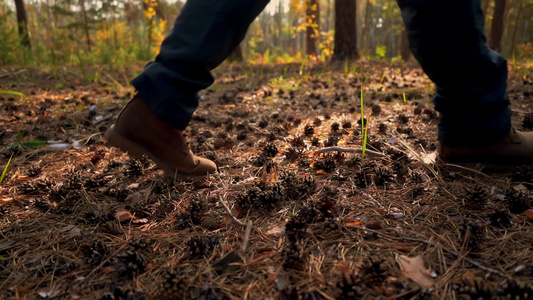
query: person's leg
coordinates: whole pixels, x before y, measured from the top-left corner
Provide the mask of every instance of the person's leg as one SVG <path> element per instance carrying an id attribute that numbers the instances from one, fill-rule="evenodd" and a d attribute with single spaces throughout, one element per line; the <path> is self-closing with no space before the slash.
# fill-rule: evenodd
<path id="1" fill-rule="evenodd" d="M 439 133 L 439 141 L 449 145 L 490 144 L 506 136 L 511 129 L 509 103 L 506 91 L 507 69 L 505 58 L 487 47 L 483 29 L 484 19 L 479 0 L 398 0 L 406 27 L 411 49 L 415 57 L 431 80 L 435 82 L 437 88 L 434 100 L 436 110 L 440 112 Z"/>
<path id="2" fill-rule="evenodd" d="M 484 19 L 479 0 L 397 0 L 405 23 L 411 50 L 425 72 L 436 85 L 436 94 L 434 98 L 435 109 L 440 113 L 439 128 L 439 157 L 445 161 L 455 163 L 481 163 L 485 167 L 503 170 L 506 166 L 513 165 L 533 164 L 533 133 L 520 133 L 511 128 L 509 101 L 506 91 L 507 71 L 506 60 L 499 54 L 489 49 L 483 31 Z"/>
<path id="3" fill-rule="evenodd" d="M 207 87 L 213 83 L 213 78 L 210 71 L 224 61 L 242 40 L 250 24 L 263 9 L 269 1 L 265 0 L 189 0 L 185 5 L 176 21 L 172 30 L 161 46 L 160 52 L 155 61 L 148 64 L 144 72 L 131 81 L 148 107 L 163 121 L 173 127 L 182 130 L 186 127 L 198 105 L 196 92 Z"/>
<path id="4" fill-rule="evenodd" d="M 110 145 L 118 148 L 137 158 L 146 155 L 165 171 L 166 176 L 186 178 L 202 177 L 217 170 L 215 163 L 207 159 L 196 156 L 192 153 L 182 133 L 190 121 L 198 105 L 197 92 L 211 85 L 213 81 L 210 71 L 221 63 L 242 40 L 250 24 L 266 5 L 269 0 L 189 0 L 178 17 L 172 31 L 162 44 L 160 52 L 155 61 L 148 64 L 143 73 L 131 81 L 139 93 L 123 109 L 116 122 L 107 132 L 105 137 Z"/>

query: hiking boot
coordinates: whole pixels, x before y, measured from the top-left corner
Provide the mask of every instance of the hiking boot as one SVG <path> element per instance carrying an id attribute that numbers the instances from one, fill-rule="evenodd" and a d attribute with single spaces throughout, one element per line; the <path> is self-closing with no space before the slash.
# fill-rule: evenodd
<path id="1" fill-rule="evenodd" d="M 164 170 L 165 175 L 174 178 L 187 179 L 202 178 L 211 173 L 215 172 L 217 169 L 216 165 L 213 161 L 195 156 L 192 152 L 183 135 L 182 131 L 176 129 L 159 120 L 155 114 L 151 112 L 147 106 L 141 99 L 138 94 L 131 100 L 121 112 L 114 125 L 105 133 L 105 138 L 110 146 L 116 147 L 126 152 L 131 156 L 138 159 L 145 155 L 156 163 L 158 167 Z"/>
<path id="2" fill-rule="evenodd" d="M 440 143 L 438 148 L 439 158 L 446 164 L 454 164 L 464 167 L 473 168 L 496 172 L 503 171 L 511 171 L 518 166 L 533 164 L 533 132 L 521 132 L 511 129 L 510 134 L 498 142 L 493 144 L 478 146 L 451 146 Z"/>

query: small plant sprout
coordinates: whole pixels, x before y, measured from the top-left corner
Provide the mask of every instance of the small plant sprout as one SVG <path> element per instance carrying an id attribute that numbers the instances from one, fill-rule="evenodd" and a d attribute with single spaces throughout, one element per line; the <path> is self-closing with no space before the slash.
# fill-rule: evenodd
<path id="1" fill-rule="evenodd" d="M 1 175 L 0 176 L 0 184 L 2 183 L 6 176 L 12 160 L 13 154 L 12 154 L 7 163 Z"/>
<path id="2" fill-rule="evenodd" d="M 404 105 L 407 105 L 407 103 L 405 91 L 403 91 L 403 101 Z"/>
<path id="3" fill-rule="evenodd" d="M 0 89 L 0 94 L 10 95 L 19 96 L 21 98 L 25 97 L 24 96 L 24 94 L 19 92 L 14 91 L 4 90 Z"/>

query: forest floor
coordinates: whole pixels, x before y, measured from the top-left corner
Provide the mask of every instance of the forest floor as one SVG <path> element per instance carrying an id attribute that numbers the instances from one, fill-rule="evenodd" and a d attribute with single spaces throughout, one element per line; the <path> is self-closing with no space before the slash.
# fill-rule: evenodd
<path id="1" fill-rule="evenodd" d="M 106 147 L 102 136 L 134 92 L 125 81 L 142 70 L 138 65 L 113 72 L 103 67 L 87 72 L 99 78 L 98 83 L 89 83 L 75 70 L 57 70 L 53 73 L 32 69 L 0 68 L 0 173 L 12 158 L 0 188 L 0 299 L 450 299 L 531 298 L 533 283 L 533 216 L 532 206 L 533 170 L 522 167 L 509 174 L 487 175 L 477 171 L 453 172 L 435 165 L 437 114 L 432 107 L 433 86 L 417 65 L 364 61 L 351 67 L 316 64 L 263 66 L 227 65 L 215 70 L 217 82 L 201 94 L 200 107 L 186 133 L 194 152 L 217 162 L 219 172 L 200 182 L 171 181 L 148 160 L 133 160 L 119 150 Z M 508 88 L 515 127 L 522 130 L 533 130 L 533 67 L 520 66 L 511 71 Z M 364 96 L 364 114 L 367 125 L 367 154 L 323 150 L 333 146 L 361 150 L 364 133 L 361 126 L 361 88 Z M 5 91 L 23 92 L 23 98 Z"/>

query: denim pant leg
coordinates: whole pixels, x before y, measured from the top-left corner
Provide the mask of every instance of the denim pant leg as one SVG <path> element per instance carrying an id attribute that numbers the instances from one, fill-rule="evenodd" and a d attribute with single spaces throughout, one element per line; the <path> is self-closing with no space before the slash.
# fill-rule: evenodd
<path id="1" fill-rule="evenodd" d="M 210 71 L 224 61 L 235 47 L 242 41 L 249 26 L 255 18 L 264 8 L 269 1 L 265 0 L 188 0 L 177 19 L 172 30 L 162 43 L 160 52 L 154 61 L 148 64 L 142 74 L 132 80 L 132 84 L 137 90 L 150 109 L 163 121 L 174 128 L 183 129 L 188 125 L 198 105 L 197 91 L 207 87 L 213 83 L 213 78 Z"/>
<path id="2" fill-rule="evenodd" d="M 506 61 L 502 56 L 488 48 L 483 31 L 484 19 L 479 0 L 397 0 L 406 26 L 411 50 L 425 72 L 436 85 L 436 94 L 434 98 L 435 109 L 440 112 L 439 131 L 439 140 L 445 144 L 456 145 L 480 145 L 494 142 L 506 136 L 511 128 L 509 102 L 506 91 L 507 69 Z"/>

